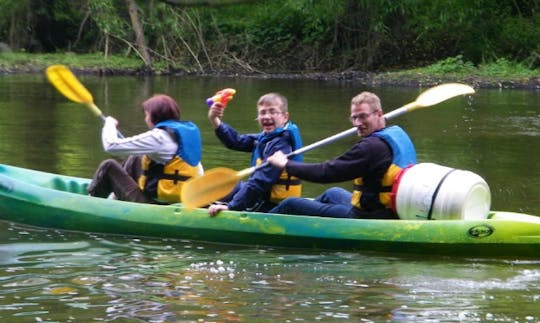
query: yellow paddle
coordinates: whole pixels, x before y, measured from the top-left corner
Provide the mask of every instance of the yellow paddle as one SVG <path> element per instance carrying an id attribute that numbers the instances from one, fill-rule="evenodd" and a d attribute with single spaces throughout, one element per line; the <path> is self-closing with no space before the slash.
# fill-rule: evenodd
<path id="1" fill-rule="evenodd" d="M 67 98 L 77 103 L 82 103 L 88 106 L 94 114 L 102 119 L 105 118 L 99 108 L 94 104 L 92 95 L 79 81 L 69 68 L 63 65 L 51 65 L 46 70 L 46 75 L 51 84 L 62 94 Z"/>
<path id="2" fill-rule="evenodd" d="M 269 163 L 265 162 L 257 166 L 250 167 L 240 171 L 235 171 L 231 169 L 222 167 L 212 169 L 206 172 L 202 176 L 191 179 L 184 184 L 181 195 L 181 199 L 184 206 L 188 209 L 205 206 L 225 196 L 232 191 L 235 186 L 242 178 L 251 174 L 257 169 L 265 166 Z M 429 89 L 420 94 L 415 101 L 384 115 L 387 120 L 418 109 L 431 106 L 460 95 L 472 94 L 475 92 L 473 88 L 465 84 L 453 83 L 449 83 L 436 86 Z M 286 155 L 289 157 L 306 152 L 313 149 L 353 134 L 357 132 L 357 128 L 354 127 L 299 149 Z"/>
<path id="3" fill-rule="evenodd" d="M 103 121 L 106 119 L 102 112 L 94 103 L 92 94 L 85 88 L 71 71 L 69 68 L 63 65 L 51 65 L 46 70 L 46 75 L 51 84 L 62 94 L 67 98 L 73 102 L 85 104 L 91 111 L 93 113 Z M 123 135 L 119 132 L 117 132 L 119 137 L 123 138 Z"/>

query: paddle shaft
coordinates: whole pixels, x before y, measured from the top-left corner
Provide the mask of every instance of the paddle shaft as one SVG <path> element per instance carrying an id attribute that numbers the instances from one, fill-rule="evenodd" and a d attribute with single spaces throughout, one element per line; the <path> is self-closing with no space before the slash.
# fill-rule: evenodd
<path id="1" fill-rule="evenodd" d="M 84 103 L 96 116 L 100 118 L 103 123 L 105 123 L 106 117 L 96 105 L 92 102 L 87 102 L 85 103 Z M 117 136 L 120 138 L 125 138 L 121 132 L 117 129 Z"/>
<path id="2" fill-rule="evenodd" d="M 417 100 L 385 114 L 384 115 L 385 120 L 389 120 L 414 110 L 434 105 L 458 95 L 471 94 L 475 92 L 474 89 L 467 85 L 461 84 L 451 83 L 449 84 L 443 84 L 429 89 L 420 95 Z M 286 155 L 288 158 L 311 150 L 351 135 L 357 132 L 357 128 L 355 127 L 349 129 L 294 151 Z M 249 175 L 258 169 L 266 166 L 270 163 L 266 161 L 257 166 L 253 166 L 238 172 L 236 177 L 241 178 Z"/>
<path id="3" fill-rule="evenodd" d="M 349 129 L 336 134 L 311 144 L 291 152 L 285 156 L 289 158 L 301 154 L 330 143 L 346 137 L 351 135 L 357 132 L 357 127 L 353 127 Z M 419 106 L 415 101 L 402 107 L 385 114 L 384 117 L 387 120 L 400 116 L 409 111 L 419 107 Z M 255 171 L 263 167 L 267 166 L 270 162 L 266 161 L 256 166 L 250 167 L 238 172 L 237 176 L 241 178 L 249 175 Z"/>
<path id="4" fill-rule="evenodd" d="M 89 103 L 85 103 L 94 114 L 100 118 L 103 123 L 105 123 L 106 117 L 96 105 L 92 102 L 87 102 Z M 119 138 L 125 138 L 121 132 L 117 129 L 116 131 Z"/>

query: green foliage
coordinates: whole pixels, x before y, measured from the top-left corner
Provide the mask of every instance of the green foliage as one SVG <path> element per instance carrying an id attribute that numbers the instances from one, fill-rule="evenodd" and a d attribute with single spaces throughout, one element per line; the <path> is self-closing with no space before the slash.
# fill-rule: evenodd
<path id="1" fill-rule="evenodd" d="M 469 60 L 476 64 L 486 61 L 495 60 L 502 56 L 519 60 L 527 59 L 534 51 L 538 51 L 540 40 L 540 2 L 536 0 L 532 1 L 523 1 L 503 0 L 499 1 L 483 0 L 472 1 L 466 0 L 441 0 L 437 1 L 412 1 L 412 13 L 408 20 L 412 33 L 417 35 L 417 46 L 426 53 L 426 59 L 440 59 L 461 54 Z"/>
<path id="2" fill-rule="evenodd" d="M 0 41 L 6 42 L 12 49 L 18 49 L 27 45 L 28 39 L 24 34 L 19 34 L 19 31 L 24 29 L 29 23 L 26 13 L 29 9 L 30 4 L 30 0 L 22 0 L 18 1 L 8 0 L 0 0 Z"/>
<path id="3" fill-rule="evenodd" d="M 146 40 L 155 64 L 191 72 L 242 71 L 252 72 L 309 71 L 335 71 L 352 70 L 377 71 L 425 65 L 435 73 L 465 73 L 476 66 L 484 66 L 492 61 L 498 66 L 504 65 L 500 59 L 505 59 L 509 62 L 519 62 L 532 69 L 538 67 L 540 60 L 540 1 L 510 0 L 493 1 L 489 0 L 344 0 L 338 1 L 316 0 L 291 0 L 251 1 L 230 5 L 201 5 L 202 1 L 195 7 L 172 6 L 163 1 L 153 0 L 138 0 L 139 16 Z M 63 51 L 93 52 L 100 51 L 113 55 L 134 56 L 135 38 L 125 0 L 19 0 L 0 0 L 0 40 L 17 49 L 46 52 Z"/>
<path id="4" fill-rule="evenodd" d="M 447 58 L 424 67 L 385 73 L 376 77 L 380 79 L 391 80 L 401 80 L 405 79 L 416 80 L 427 83 L 432 81 L 440 82 L 441 80 L 450 81 L 454 81 L 464 79 L 476 78 L 484 80 L 484 82 L 495 84 L 502 80 L 521 82 L 521 81 L 537 77 L 540 73 L 539 69 L 531 69 L 519 62 L 513 62 L 504 58 L 498 59 L 495 61 L 481 64 L 476 66 L 469 61 L 464 61 L 462 55 Z"/>
<path id="5" fill-rule="evenodd" d="M 473 72 L 475 68 L 471 62 L 464 62 L 462 54 L 454 57 L 450 57 L 443 60 L 430 65 L 423 69 L 426 73 L 438 75 L 436 74 L 442 74 L 442 75 L 450 73 L 461 74 L 465 75 L 465 74 Z"/>
<path id="6" fill-rule="evenodd" d="M 505 58 L 500 58 L 493 62 L 481 64 L 478 69 L 478 73 L 484 75 L 492 77 L 502 77 L 502 78 L 518 76 L 525 77 L 537 77 L 540 75 L 540 71 L 537 69 L 535 70 L 528 67 L 521 63 L 512 62 Z"/>
<path id="7" fill-rule="evenodd" d="M 498 56 L 512 57 L 519 60 L 528 61 L 529 68 L 540 67 L 540 60 L 538 56 L 540 52 L 540 15 L 537 14 L 534 20 L 521 17 L 507 17 L 502 23 L 501 30 L 497 37 L 499 45 L 496 52 Z"/>
<path id="8" fill-rule="evenodd" d="M 128 21 L 119 19 L 120 14 L 125 8 L 120 6 L 117 0 L 93 0 L 88 2 L 89 15 L 99 29 L 102 34 L 109 34 L 121 39 L 125 37 L 129 29 Z"/>

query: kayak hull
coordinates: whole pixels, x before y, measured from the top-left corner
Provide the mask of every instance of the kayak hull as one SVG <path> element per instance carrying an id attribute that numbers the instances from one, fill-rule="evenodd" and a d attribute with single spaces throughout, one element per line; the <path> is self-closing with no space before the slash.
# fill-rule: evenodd
<path id="1" fill-rule="evenodd" d="M 306 216 L 227 211 L 211 218 L 205 209 L 186 209 L 180 204 L 166 205 L 142 204 L 88 196 L 86 192 L 90 179 L 66 176 L 0 164 L 0 220 L 41 227 L 75 231 L 145 237 L 170 238 L 243 245 L 319 249 L 367 251 L 420 254 L 429 254 L 496 257 L 500 256 L 540 258 L 540 217 L 520 213 L 493 211 L 484 220 L 384 220 L 340 219 Z"/>

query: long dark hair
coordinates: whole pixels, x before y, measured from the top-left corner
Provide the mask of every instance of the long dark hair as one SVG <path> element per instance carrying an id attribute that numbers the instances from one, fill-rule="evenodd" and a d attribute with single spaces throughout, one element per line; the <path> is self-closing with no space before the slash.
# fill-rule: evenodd
<path id="1" fill-rule="evenodd" d="M 149 113 L 152 123 L 156 124 L 163 121 L 172 119 L 179 120 L 181 115 L 180 108 L 176 101 L 170 97 L 166 95 L 162 94 L 156 94 L 142 103 L 143 110 Z"/>

